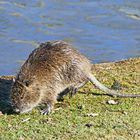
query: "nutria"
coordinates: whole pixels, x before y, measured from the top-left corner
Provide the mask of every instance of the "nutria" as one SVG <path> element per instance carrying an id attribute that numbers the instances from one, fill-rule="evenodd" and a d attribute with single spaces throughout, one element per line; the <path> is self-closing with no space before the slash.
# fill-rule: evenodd
<path id="1" fill-rule="evenodd" d="M 54 105 L 61 94 L 62 95 L 66 94 L 70 91 L 72 95 L 73 94 L 88 81 L 92 82 L 94 85 L 109 95 L 115 96 L 126 97 L 140 97 L 140 95 L 136 94 L 125 94 L 117 93 L 116 91 L 109 89 L 100 83 L 93 75 L 91 70 L 92 66 L 90 62 L 86 57 L 82 55 L 75 49 L 71 47 L 71 45 L 63 41 L 52 41 L 43 43 L 29 55 L 29 57 L 23 65 L 18 73 L 11 89 L 11 100 L 14 110 L 19 113 L 29 112 L 34 107 L 42 103 L 46 105 L 46 109 L 43 110 L 42 114 L 48 114 L 52 110 Z"/>

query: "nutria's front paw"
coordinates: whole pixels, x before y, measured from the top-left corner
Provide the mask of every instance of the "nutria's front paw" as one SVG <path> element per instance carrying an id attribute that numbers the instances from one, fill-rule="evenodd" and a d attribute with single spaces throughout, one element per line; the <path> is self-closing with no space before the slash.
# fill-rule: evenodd
<path id="1" fill-rule="evenodd" d="M 51 111 L 52 107 L 50 105 L 46 105 L 48 106 L 42 110 L 41 109 L 41 114 L 44 115 L 48 115 Z"/>
<path id="2" fill-rule="evenodd" d="M 49 108 L 42 110 L 41 113 L 43 115 L 47 115 L 51 112 L 47 109 Z"/>

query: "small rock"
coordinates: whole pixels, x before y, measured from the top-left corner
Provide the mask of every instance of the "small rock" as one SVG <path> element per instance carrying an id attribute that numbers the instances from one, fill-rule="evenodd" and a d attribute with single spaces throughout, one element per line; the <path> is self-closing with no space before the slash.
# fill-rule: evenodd
<path id="1" fill-rule="evenodd" d="M 93 117 L 100 115 L 97 113 L 89 113 L 84 116 Z"/>
<path id="2" fill-rule="evenodd" d="M 128 113 L 124 111 L 122 111 L 122 114 L 127 115 L 128 115 Z"/>
<path id="3" fill-rule="evenodd" d="M 119 104 L 118 103 L 118 102 L 113 100 L 108 100 L 107 103 L 113 105 Z"/>
<path id="4" fill-rule="evenodd" d="M 23 119 L 22 122 L 26 122 L 31 119 L 29 118 L 25 118 L 27 119 Z"/>

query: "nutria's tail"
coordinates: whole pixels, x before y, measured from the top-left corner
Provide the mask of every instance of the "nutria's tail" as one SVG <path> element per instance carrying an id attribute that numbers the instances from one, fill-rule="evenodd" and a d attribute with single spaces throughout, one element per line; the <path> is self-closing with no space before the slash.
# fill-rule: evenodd
<path id="1" fill-rule="evenodd" d="M 115 97 L 132 97 L 132 98 L 136 97 L 140 97 L 140 94 L 126 94 L 117 92 L 114 90 L 112 90 L 108 88 L 101 83 L 96 79 L 94 75 L 90 74 L 87 76 L 90 81 L 91 82 L 98 88 L 106 93 L 106 95 L 112 96 Z"/>

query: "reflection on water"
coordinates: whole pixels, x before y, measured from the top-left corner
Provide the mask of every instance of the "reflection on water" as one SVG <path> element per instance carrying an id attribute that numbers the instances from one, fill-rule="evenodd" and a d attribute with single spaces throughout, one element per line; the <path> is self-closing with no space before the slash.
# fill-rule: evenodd
<path id="1" fill-rule="evenodd" d="M 23 62 L 27 57 L 32 50 L 36 47 L 39 42 L 43 42 L 49 40 L 57 40 L 59 39 L 68 41 L 72 43 L 76 47 L 92 61 L 96 63 L 98 62 L 115 61 L 131 57 L 135 57 L 140 56 L 140 0 L 133 0 L 133 2 L 129 0 L 120 0 L 114 1 L 110 0 L 106 1 L 102 0 L 73 0 L 69 1 L 63 0 L 21 0 L 23 1 L 15 0 L 1 0 L 0 3 L 0 70 L 0 75 L 7 74 L 14 74 L 21 65 L 20 60 Z"/>

